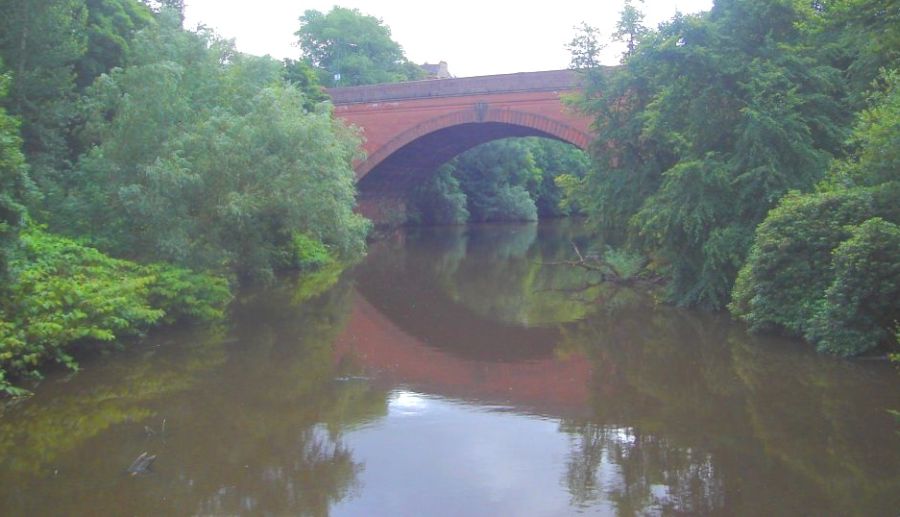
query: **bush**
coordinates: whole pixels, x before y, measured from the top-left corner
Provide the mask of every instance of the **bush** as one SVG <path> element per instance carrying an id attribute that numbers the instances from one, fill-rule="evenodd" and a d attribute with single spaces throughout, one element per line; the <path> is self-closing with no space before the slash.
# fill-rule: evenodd
<path id="1" fill-rule="evenodd" d="M 884 337 L 891 324 L 890 317 L 896 317 L 900 282 L 896 277 L 897 255 L 890 254 L 897 244 L 891 240 L 895 237 L 900 183 L 893 182 L 870 188 L 860 187 L 816 194 L 787 196 L 759 227 L 747 262 L 738 276 L 730 308 L 734 314 L 750 324 L 752 330 L 783 328 L 795 335 L 807 337 L 821 350 L 844 355 L 854 355 L 873 348 Z"/>
<path id="2" fill-rule="evenodd" d="M 412 211 L 418 218 L 420 222 L 432 224 L 465 224 L 469 218 L 469 212 L 466 207 L 467 199 L 465 194 L 461 189 L 459 181 L 452 174 L 453 170 L 452 166 L 444 165 L 437 170 L 426 182 L 415 190 L 412 197 Z"/>
<path id="3" fill-rule="evenodd" d="M 318 269 L 332 261 L 331 257 L 328 250 L 323 243 L 302 233 L 294 233 L 292 240 L 294 260 L 294 266 L 302 270 Z"/>
<path id="4" fill-rule="evenodd" d="M 128 261 L 110 258 L 95 249 L 83 246 L 71 240 L 49 234 L 38 228 L 31 228 L 21 234 L 20 252 L 11 263 L 12 280 L 0 310 L 0 392 L 14 393 L 21 392 L 10 384 L 10 377 L 39 376 L 38 368 L 47 361 L 55 361 L 74 369 L 78 367 L 70 352 L 76 344 L 110 342 L 123 337 L 139 335 L 152 325 L 186 318 L 206 320 L 220 318 L 230 298 L 228 284 L 224 279 L 163 265 L 142 266 Z"/>
<path id="5" fill-rule="evenodd" d="M 498 188 L 494 194 L 492 206 L 483 207 L 481 210 L 484 221 L 538 221 L 538 215 L 537 206 L 526 189 L 519 185 L 505 185 Z"/>
<path id="6" fill-rule="evenodd" d="M 892 335 L 894 320 L 900 312 L 900 227 L 879 218 L 872 218 L 854 228 L 851 237 L 834 249 L 832 262 L 833 280 L 825 292 L 824 297 L 806 335 L 807 339 L 816 344 L 818 349 L 844 356 L 856 355 L 872 348 Z"/>
<path id="7" fill-rule="evenodd" d="M 900 161 L 896 146 L 900 139 L 900 73 L 886 70 L 881 76 L 881 89 L 871 94 L 869 107 L 860 114 L 850 142 L 857 148 L 853 154 L 833 165 L 828 177 L 818 186 L 820 193 L 786 196 L 758 228 L 750 255 L 736 282 L 730 307 L 733 313 L 748 322 L 752 328 L 781 327 L 814 343 L 819 350 L 846 356 L 867 352 L 883 341 L 896 340 L 896 334 L 891 330 L 900 308 L 900 193 L 897 171 Z"/>
<path id="8" fill-rule="evenodd" d="M 51 228 L 84 239 L 115 256 L 173 263 L 191 269 L 226 271 L 242 278 L 272 280 L 277 269 L 291 266 L 292 236 L 299 232 L 328 245 L 335 255 L 352 258 L 364 250 L 368 223 L 354 212 L 355 179 L 351 163 L 358 153 L 359 135 L 334 117 L 327 105 L 311 106 L 303 90 L 281 81 L 282 64 L 274 60 L 236 54 L 231 44 L 204 32 L 188 33 L 175 24 L 163 22 L 138 34 L 126 67 L 100 77 L 85 93 L 83 137 L 92 145 L 79 157 L 68 183 L 66 199 L 50 216 Z"/>

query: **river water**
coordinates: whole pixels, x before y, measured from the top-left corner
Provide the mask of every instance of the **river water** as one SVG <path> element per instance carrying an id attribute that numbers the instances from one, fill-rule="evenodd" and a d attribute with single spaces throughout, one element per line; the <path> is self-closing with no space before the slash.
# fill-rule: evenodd
<path id="1" fill-rule="evenodd" d="M 228 321 L 213 328 L 185 328 L 156 333 L 139 346 L 83 360 L 80 373 L 55 372 L 34 388 L 35 396 L 4 408 L 0 418 L 0 515 L 189 515 L 193 514 L 314 515 L 654 515 L 658 514 L 773 515 L 896 515 L 900 507 L 900 425 L 886 410 L 900 407 L 900 374 L 879 361 L 845 361 L 817 355 L 797 340 L 752 336 L 724 315 L 693 312 L 659 304 L 651 294 L 600 283 L 586 271 L 552 263 L 572 259 L 572 240 L 591 247 L 576 222 L 417 229 L 373 245 L 366 260 L 348 272 L 329 271 L 238 296 Z M 131 476 L 126 469 L 143 452 L 157 456 L 147 472 Z"/>

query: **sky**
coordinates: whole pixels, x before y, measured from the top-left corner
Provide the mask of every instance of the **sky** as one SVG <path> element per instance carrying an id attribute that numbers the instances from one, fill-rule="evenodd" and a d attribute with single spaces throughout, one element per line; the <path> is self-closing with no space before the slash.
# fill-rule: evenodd
<path id="1" fill-rule="evenodd" d="M 421 0 L 344 0 L 336 5 L 356 9 L 380 19 L 391 28 L 393 39 L 401 44 L 408 58 L 416 63 L 447 61 L 452 75 L 462 77 L 567 68 L 570 55 L 565 47 L 575 34 L 574 27 L 584 22 L 600 29 L 605 39 L 612 33 L 624 0 L 451 0 L 438 2 Z M 327 0 L 186 0 L 186 27 L 191 28 L 201 24 L 213 29 L 222 36 L 235 39 L 237 48 L 245 53 L 283 58 L 299 58 L 300 53 L 294 33 L 299 29 L 299 18 L 307 8 L 327 12 L 336 4 Z M 693 13 L 710 9 L 713 0 L 647 0 L 634 3 L 644 11 L 646 25 L 653 27 L 677 13 Z M 609 65 L 617 62 L 622 49 L 620 44 L 611 44 L 604 52 L 603 61 Z"/>

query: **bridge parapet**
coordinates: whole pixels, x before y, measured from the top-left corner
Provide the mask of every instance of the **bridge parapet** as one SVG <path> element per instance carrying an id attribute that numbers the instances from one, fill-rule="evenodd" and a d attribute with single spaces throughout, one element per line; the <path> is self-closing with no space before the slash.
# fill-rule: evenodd
<path id="1" fill-rule="evenodd" d="M 579 78 L 578 73 L 572 70 L 555 70 L 551 71 L 529 72 L 462 78 L 438 79 L 336 88 L 327 89 L 335 105 L 341 105 L 442 97 L 467 96 L 501 93 L 556 91 L 562 92 L 574 90 L 578 84 Z"/>

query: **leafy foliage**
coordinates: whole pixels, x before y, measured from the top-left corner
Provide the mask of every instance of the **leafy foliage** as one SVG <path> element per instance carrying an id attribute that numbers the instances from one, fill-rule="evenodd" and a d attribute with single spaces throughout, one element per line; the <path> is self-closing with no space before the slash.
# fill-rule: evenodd
<path id="1" fill-rule="evenodd" d="M 134 0 L 85 0 L 87 15 L 85 30 L 87 37 L 85 52 L 75 65 L 78 86 L 85 87 L 91 84 L 96 77 L 124 64 L 125 57 L 128 52 L 131 41 L 138 31 L 155 23 L 150 11 L 144 4 Z"/>
<path id="2" fill-rule="evenodd" d="M 411 204 L 423 221 L 431 223 L 459 223 L 467 221 L 533 221 L 540 217 L 555 217 L 569 214 L 571 210 L 562 204 L 562 192 L 554 179 L 564 174 L 578 178 L 582 177 L 589 166 L 589 158 L 585 153 L 566 143 L 542 138 L 519 138 L 494 141 L 476 147 L 460 155 L 442 167 L 413 194 Z"/>
<path id="3" fill-rule="evenodd" d="M 21 234 L 21 251 L 12 264 L 14 278 L 0 308 L 0 391 L 15 393 L 9 376 L 37 375 L 37 368 L 47 361 L 55 361 L 74 369 L 78 367 L 70 354 L 73 346 L 83 343 L 109 342 L 128 336 L 138 335 L 151 325 L 164 321 L 173 322 L 183 317 L 208 320 L 220 318 L 230 297 L 227 280 L 161 265 L 145 266 L 108 257 L 95 249 L 83 246 L 73 241 L 48 234 L 35 227 Z"/>
<path id="4" fill-rule="evenodd" d="M 453 169 L 449 166 L 442 166 L 412 194 L 411 212 L 415 214 L 413 218 L 419 222 L 431 224 L 462 224 L 467 222 L 470 215 L 466 205 L 467 199 L 466 195 L 462 190 L 459 182 L 453 175 Z"/>
<path id="5" fill-rule="evenodd" d="M 875 188 L 867 188 L 803 195 L 788 195 L 757 229 L 752 250 L 746 264 L 742 269 L 735 285 L 731 311 L 746 321 L 755 329 L 765 329 L 779 326 L 799 335 L 804 335 L 815 317 L 826 289 L 833 281 L 833 250 L 852 236 L 854 227 L 873 217 L 888 216 L 900 192 L 896 184 Z"/>
<path id="6" fill-rule="evenodd" d="M 328 250 L 322 242 L 301 233 L 294 233 L 292 240 L 294 255 L 293 265 L 301 269 L 317 269 L 333 261 Z"/>
<path id="7" fill-rule="evenodd" d="M 787 196 L 758 228 L 750 256 L 735 285 L 731 310 L 754 328 L 779 327 L 804 336 L 821 350 L 842 355 L 856 355 L 896 338 L 893 330 L 900 307 L 900 264 L 897 259 L 900 242 L 900 184 L 897 174 L 899 161 L 895 146 L 900 139 L 900 78 L 896 72 L 886 72 L 883 77 L 882 90 L 871 96 L 871 106 L 861 113 L 851 141 L 857 149 L 853 155 L 836 163 L 818 193 Z"/>
<path id="8" fill-rule="evenodd" d="M 18 130 L 19 122 L 7 114 L 6 110 L 0 107 L 0 296 L 4 295 L 5 286 L 8 280 L 7 273 L 8 256 L 17 245 L 18 233 L 24 214 L 24 208 L 21 204 L 26 186 L 25 160 L 21 150 L 21 141 Z M 5 96 L 9 75 L 0 74 L 0 100 Z M 2 72 L 2 62 L 0 62 L 0 72 Z"/>
<path id="9" fill-rule="evenodd" d="M 230 44 L 208 34 L 183 32 L 175 21 L 160 17 L 159 27 L 140 32 L 129 58 L 131 65 L 99 79 L 87 94 L 88 122 L 85 136 L 97 142 L 78 162 L 68 197 L 53 225 L 73 235 L 89 235 L 91 242 L 117 255 L 169 261 L 195 268 L 227 268 L 247 277 L 270 278 L 285 253 L 291 254 L 292 235 L 301 231 L 335 248 L 338 253 L 350 255 L 361 252 L 367 224 L 351 210 L 356 201 L 351 164 L 359 141 L 351 131 L 332 119 L 329 110 L 307 111 L 308 100 L 299 88 L 281 81 L 283 66 L 275 60 L 236 54 Z"/>
<path id="10" fill-rule="evenodd" d="M 807 336 L 819 349 L 841 355 L 855 355 L 865 351 L 890 337 L 894 319 L 900 312 L 900 246 L 900 227 L 879 218 L 871 218 L 855 228 L 850 238 L 843 242 L 834 250 L 833 257 L 834 280 L 824 293 L 824 302 L 817 312 Z"/>
<path id="11" fill-rule="evenodd" d="M 300 18 L 301 27 L 296 33 L 303 56 L 318 70 L 320 83 L 329 86 L 349 86 L 366 84 L 396 82 L 424 78 L 424 70 L 407 60 L 400 45 L 392 40 L 390 28 L 377 18 L 363 14 L 359 10 L 334 7 L 327 14 L 314 10 L 307 10 Z"/>
<path id="12" fill-rule="evenodd" d="M 644 14 L 637 8 L 633 5 L 632 0 L 625 0 L 619 19 L 616 25 L 616 31 L 613 35 L 613 38 L 626 44 L 625 57 L 634 53 L 643 36 L 648 32 L 647 27 L 643 24 Z"/>
<path id="13" fill-rule="evenodd" d="M 0 55 L 13 74 L 8 97 L 4 104 L 10 113 L 20 119 L 24 153 L 28 158 L 32 177 L 50 204 L 57 200 L 63 171 L 68 168 L 71 157 L 67 139 L 67 128 L 71 126 L 76 116 L 75 64 L 84 54 L 87 47 L 86 25 L 87 13 L 83 0 L 49 0 L 38 2 L 11 0 L 2 0 L 0 4 Z"/>
<path id="14" fill-rule="evenodd" d="M 809 13 L 788 0 L 717 2 L 711 12 L 693 16 L 678 15 L 655 31 L 645 33 L 617 71 L 586 73 L 587 88 L 578 105 L 596 116 L 597 143 L 593 150 L 597 167 L 568 190 L 610 243 L 626 242 L 669 269 L 671 299 L 677 303 L 715 308 L 727 303 L 735 276 L 746 255 L 753 230 L 779 198 L 792 189 L 810 190 L 824 171 L 832 153 L 841 148 L 843 114 L 834 94 L 840 90 L 838 70 L 819 62 L 802 46 L 803 34 L 797 27 Z"/>
<path id="15" fill-rule="evenodd" d="M 812 15 L 806 16 L 800 26 L 806 35 L 810 46 L 817 49 L 821 58 L 842 71 L 847 85 L 847 99 L 854 111 L 863 108 L 871 82 L 879 76 L 882 70 L 896 68 L 900 55 L 900 12 L 896 0 L 828 0 L 811 2 L 798 2 L 800 7 L 812 11 Z"/>

